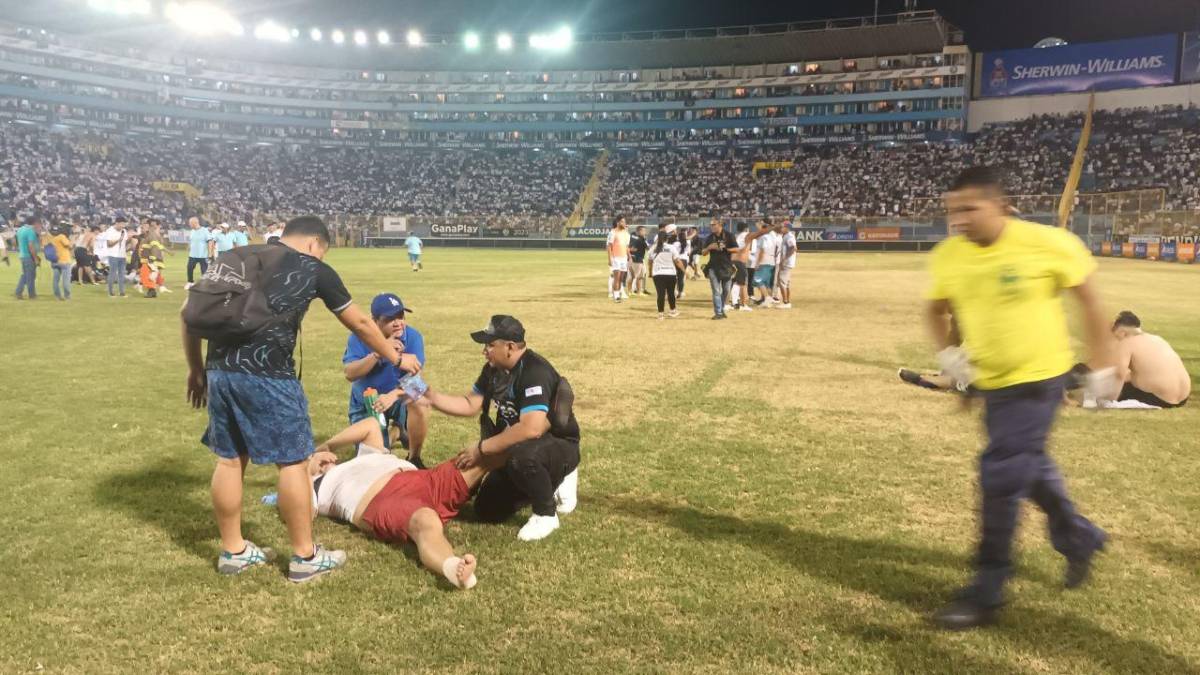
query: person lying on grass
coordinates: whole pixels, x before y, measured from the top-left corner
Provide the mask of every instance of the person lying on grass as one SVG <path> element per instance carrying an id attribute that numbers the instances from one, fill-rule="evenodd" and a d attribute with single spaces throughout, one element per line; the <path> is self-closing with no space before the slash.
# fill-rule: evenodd
<path id="1" fill-rule="evenodd" d="M 309 460 L 308 469 L 313 482 L 313 498 L 317 514 L 349 523 L 381 540 L 401 544 L 410 540 L 415 544 L 422 564 L 431 571 L 442 574 L 456 588 L 466 590 L 475 586 L 477 560 L 473 554 L 456 555 L 444 532 L 444 523 L 455 516 L 487 473 L 504 462 L 502 457 L 495 461 L 489 459 L 461 472 L 456 466 L 456 457 L 430 469 L 420 469 L 383 449 L 382 431 L 376 419 L 367 419 L 357 422 L 320 445 Z M 350 446 L 358 448 L 357 457 L 340 463 L 334 450 Z"/>

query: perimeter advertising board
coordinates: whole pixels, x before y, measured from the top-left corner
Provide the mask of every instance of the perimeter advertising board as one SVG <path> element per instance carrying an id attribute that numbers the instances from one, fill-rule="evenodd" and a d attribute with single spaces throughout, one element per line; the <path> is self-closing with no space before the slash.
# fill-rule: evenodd
<path id="1" fill-rule="evenodd" d="M 1178 37 L 1173 34 L 1045 48 L 1018 49 L 983 53 L 981 57 L 980 78 L 980 96 L 987 97 L 1051 94 L 1119 89 L 1171 84 L 1175 82 L 1178 59 Z"/>

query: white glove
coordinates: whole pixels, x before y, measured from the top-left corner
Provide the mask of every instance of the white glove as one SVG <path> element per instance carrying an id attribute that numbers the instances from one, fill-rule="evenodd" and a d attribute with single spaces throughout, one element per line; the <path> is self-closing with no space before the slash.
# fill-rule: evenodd
<path id="1" fill-rule="evenodd" d="M 1084 384 L 1084 400 L 1103 401 L 1114 401 L 1118 397 L 1122 383 L 1117 376 L 1116 367 L 1108 367 L 1097 370 L 1090 371 L 1086 376 Z"/>
<path id="2" fill-rule="evenodd" d="M 954 384 L 956 389 L 961 391 L 973 381 L 973 373 L 967 353 L 961 347 L 950 346 L 937 353 L 937 358 L 942 374 L 950 378 Z"/>

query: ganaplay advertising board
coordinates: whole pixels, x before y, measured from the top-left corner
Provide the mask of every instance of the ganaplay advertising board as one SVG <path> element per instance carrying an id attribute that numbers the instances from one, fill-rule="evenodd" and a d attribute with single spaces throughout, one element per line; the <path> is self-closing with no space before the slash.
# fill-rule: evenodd
<path id="1" fill-rule="evenodd" d="M 984 97 L 1048 94 L 1107 90 L 1171 84 L 1175 82 L 1179 44 L 1177 35 L 1161 35 L 1148 37 L 1041 48 L 1009 50 L 983 53 L 980 74 L 980 95 Z"/>

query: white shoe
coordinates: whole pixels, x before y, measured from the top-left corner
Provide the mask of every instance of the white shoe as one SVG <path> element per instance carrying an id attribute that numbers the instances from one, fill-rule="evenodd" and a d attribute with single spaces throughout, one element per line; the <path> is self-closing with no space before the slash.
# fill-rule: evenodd
<path id="1" fill-rule="evenodd" d="M 657 317 L 660 321 L 665 319 L 665 317 L 664 313 L 659 312 Z"/>
<path id="2" fill-rule="evenodd" d="M 574 511 L 577 505 L 578 477 L 578 467 L 562 479 L 563 480 L 555 492 L 555 498 L 557 505 L 557 512 L 561 514 L 568 514 Z"/>
<path id="3" fill-rule="evenodd" d="M 777 309 L 786 309 L 784 310 L 792 309 L 792 307 L 791 303 L 781 303 L 774 306 Z"/>
<path id="4" fill-rule="evenodd" d="M 754 311 L 753 310 L 750 306 L 746 305 L 742 305 L 739 309 L 739 311 L 748 312 Z"/>
<path id="5" fill-rule="evenodd" d="M 679 312 L 676 310 L 672 310 L 668 313 L 668 317 L 673 318 L 675 318 L 679 316 Z"/>
<path id="6" fill-rule="evenodd" d="M 184 288 L 184 290 L 189 290 L 193 287 L 194 283 L 188 282 L 190 283 L 185 283 Z"/>
<path id="7" fill-rule="evenodd" d="M 727 314 L 731 312 L 735 311 L 735 307 L 731 305 L 725 305 L 723 311 Z"/>
<path id="8" fill-rule="evenodd" d="M 533 514 L 527 522 L 520 530 L 518 534 L 518 539 L 522 541 L 535 541 L 543 539 L 548 536 L 559 527 L 559 519 L 557 515 L 551 516 L 544 516 Z"/>
<path id="9" fill-rule="evenodd" d="M 621 299 L 628 299 L 629 297 L 627 293 L 623 288 L 620 292 L 620 295 Z"/>
<path id="10" fill-rule="evenodd" d="M 685 297 L 685 293 L 682 293 L 682 292 L 678 294 L 677 299 L 682 299 Z"/>
<path id="11" fill-rule="evenodd" d="M 163 286 L 158 289 L 158 290 L 163 293 L 167 293 L 169 294 L 173 292 L 168 288 L 164 286 Z"/>

